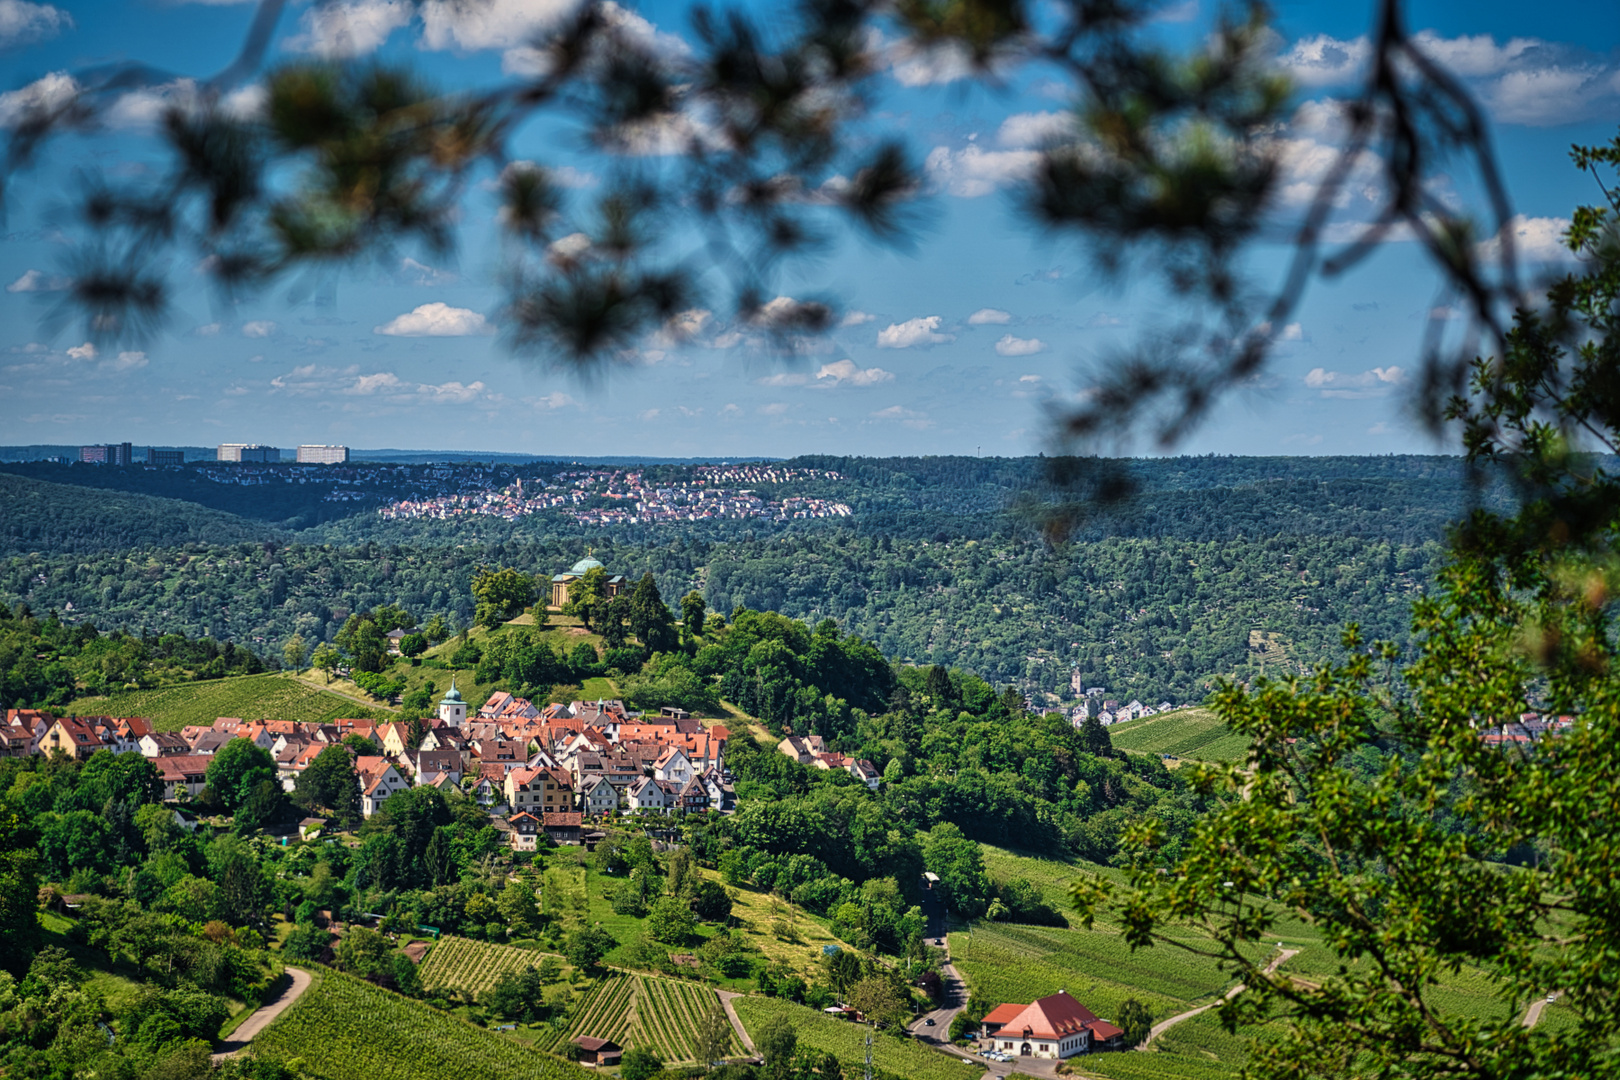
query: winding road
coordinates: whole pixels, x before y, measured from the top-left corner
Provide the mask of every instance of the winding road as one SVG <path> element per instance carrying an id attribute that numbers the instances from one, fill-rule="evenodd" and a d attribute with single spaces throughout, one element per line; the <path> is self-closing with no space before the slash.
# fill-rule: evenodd
<path id="1" fill-rule="evenodd" d="M 235 1055 L 248 1046 L 252 1039 L 285 1011 L 313 984 L 312 976 L 305 970 L 289 967 L 285 971 L 290 977 L 290 982 L 275 999 L 262 1006 L 246 1019 L 212 1056 L 216 1062 Z"/>
<path id="2" fill-rule="evenodd" d="M 1214 1007 L 1221 1002 L 1216 1001 L 1168 1018 L 1152 1026 L 1147 1037 L 1136 1049 L 1145 1051 L 1152 1042 L 1169 1029 Z M 1298 949 L 1281 951 L 1264 969 L 1264 974 L 1270 974 L 1288 960 L 1299 953 Z M 1245 984 L 1239 983 L 1226 992 L 1222 1000 L 1228 1000 L 1245 990 Z"/>

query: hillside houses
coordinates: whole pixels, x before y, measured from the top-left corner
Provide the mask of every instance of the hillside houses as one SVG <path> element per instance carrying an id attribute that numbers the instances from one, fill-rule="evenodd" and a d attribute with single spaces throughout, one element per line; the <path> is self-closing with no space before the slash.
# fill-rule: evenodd
<path id="1" fill-rule="evenodd" d="M 824 770 L 846 772 L 871 789 L 875 790 L 881 785 L 882 775 L 871 762 L 865 759 L 856 759 L 827 749 L 825 741 L 820 735 L 788 736 L 776 745 L 778 752 L 808 766 Z"/>
<path id="2" fill-rule="evenodd" d="M 160 733 L 141 718 L 59 717 L 41 711 L 9 710 L 0 726 L 0 754 L 15 756 L 60 752 L 82 759 L 102 750 L 143 755 L 156 764 L 169 800 L 195 799 L 205 788 L 208 762 L 235 738 L 246 738 L 272 755 L 283 790 L 296 791 L 299 778 L 321 753 L 340 745 L 353 757 L 364 817 L 373 816 L 394 796 L 416 785 L 463 792 L 487 807 L 513 845 L 531 844 L 542 834 L 557 843 L 579 843 L 585 820 L 624 813 L 662 815 L 730 811 L 736 801 L 723 756 L 730 733 L 722 726 L 708 728 L 676 709 L 657 715 L 634 714 L 617 701 L 575 702 L 538 709 L 530 701 L 507 694 L 495 695 L 473 717 L 453 686 L 435 715 L 417 725 L 343 719 L 320 724 L 221 717 L 213 724 Z M 526 828 L 513 823 L 526 814 L 538 823 Z"/>

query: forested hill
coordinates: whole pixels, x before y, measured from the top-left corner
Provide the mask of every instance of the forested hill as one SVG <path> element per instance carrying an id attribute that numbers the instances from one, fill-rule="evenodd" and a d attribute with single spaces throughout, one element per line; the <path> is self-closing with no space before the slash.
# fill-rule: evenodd
<path id="1" fill-rule="evenodd" d="M 1467 489 L 1455 458 L 1181 458 L 1127 463 L 1141 492 L 1128 503 L 1082 520 L 1067 544 L 1051 547 L 1019 502 L 1050 499 L 1039 458 L 800 459 L 782 466 L 836 472 L 799 481 L 798 494 L 841 499 L 855 510 L 853 518 L 775 523 L 758 519 L 601 528 L 553 514 L 382 522 L 370 506 L 329 501 L 333 483 L 220 484 L 185 471 L 55 466 L 64 475 L 195 487 L 249 509 L 262 488 L 270 489 L 259 523 L 185 503 L 0 477 L 10 490 L 40 492 L 39 498 L 6 500 L 6 544 L 15 557 L 0 563 L 0 599 L 102 626 L 216 636 L 271 650 L 297 632 L 308 641 L 330 640 L 349 613 L 389 603 L 467 623 L 473 616 L 469 582 L 478 565 L 510 566 L 544 579 L 591 550 L 617 574 L 653 573 L 666 598 L 701 590 L 713 611 L 745 606 L 811 620 L 829 617 L 903 661 L 952 664 L 1035 692 L 1065 689 L 1072 674 L 1126 696 L 1194 702 L 1212 677 L 1292 669 L 1335 654 L 1341 626 L 1354 620 L 1375 637 L 1405 638 L 1408 598 L 1427 581 L 1444 529 L 1466 506 Z M 348 516 L 278 538 L 266 520 L 307 520 L 300 498 Z M 387 484 L 420 485 L 428 474 L 388 472 Z M 505 484 L 508 466 L 478 472 L 479 482 Z M 654 464 L 645 470 L 655 480 L 684 467 Z"/>
<path id="2" fill-rule="evenodd" d="M 0 556 L 32 551 L 53 554 L 122 550 L 134 547 L 169 547 L 192 543 L 228 543 L 274 539 L 277 531 L 263 524 L 180 500 L 45 482 L 0 472 Z"/>

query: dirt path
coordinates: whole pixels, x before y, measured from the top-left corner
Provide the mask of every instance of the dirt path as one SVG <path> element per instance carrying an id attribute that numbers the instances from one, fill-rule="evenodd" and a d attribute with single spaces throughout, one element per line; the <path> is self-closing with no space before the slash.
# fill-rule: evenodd
<path id="1" fill-rule="evenodd" d="M 733 999 L 744 995 L 735 992 L 723 990 L 716 990 L 726 1014 L 734 1030 L 742 1044 L 751 1055 L 756 1053 L 755 1047 L 751 1038 L 745 1029 L 733 1006 Z"/>
<path id="2" fill-rule="evenodd" d="M 1152 1026 L 1148 1037 L 1135 1049 L 1146 1050 L 1154 1040 L 1174 1026 L 1199 1015 L 1221 1003 L 1218 1001 L 1175 1015 Z M 1288 960 L 1299 953 L 1298 949 L 1281 951 L 1264 969 L 1264 974 L 1270 974 Z M 1245 984 L 1239 983 L 1226 992 L 1222 1000 L 1228 1000 L 1245 990 Z"/>
<path id="3" fill-rule="evenodd" d="M 278 1017 L 300 997 L 312 984 L 312 976 L 304 970 L 289 967 L 285 970 L 291 979 L 290 985 L 274 1000 L 262 1006 L 252 1014 L 212 1056 L 217 1061 L 237 1054 L 248 1045 L 255 1036 Z"/>
<path id="4" fill-rule="evenodd" d="M 1524 1017 L 1523 1024 L 1524 1028 L 1533 1028 L 1539 1021 L 1546 1006 L 1559 996 L 1555 993 L 1544 999 L 1539 999 L 1530 1005 Z"/>

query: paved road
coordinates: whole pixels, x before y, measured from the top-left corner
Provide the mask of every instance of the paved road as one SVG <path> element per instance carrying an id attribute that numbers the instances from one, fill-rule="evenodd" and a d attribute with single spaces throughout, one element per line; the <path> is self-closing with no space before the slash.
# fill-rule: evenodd
<path id="1" fill-rule="evenodd" d="M 750 1054 L 755 1054 L 756 1050 L 751 1038 L 745 1029 L 733 1006 L 733 999 L 744 995 L 735 992 L 723 990 L 716 990 L 725 1012 L 734 1030 L 742 1044 Z"/>
<path id="2" fill-rule="evenodd" d="M 304 970 L 288 967 L 286 971 L 291 980 L 276 999 L 262 1006 L 244 1021 L 212 1057 L 216 1061 L 232 1056 L 244 1049 L 256 1035 L 270 1024 L 298 999 L 312 984 L 312 976 Z"/>
<path id="3" fill-rule="evenodd" d="M 1524 1028 L 1533 1028 L 1539 1021 L 1546 1006 L 1558 997 L 1556 992 L 1543 999 L 1539 999 L 1530 1005 L 1524 1017 L 1523 1024 Z"/>
<path id="4" fill-rule="evenodd" d="M 1153 1041 L 1170 1028 L 1203 1013 L 1219 1004 L 1218 1001 L 1172 1016 L 1152 1026 L 1148 1037 L 1135 1049 L 1146 1050 Z M 1294 949 L 1281 951 L 1264 969 L 1264 974 L 1270 974 L 1301 950 Z M 1240 983 L 1226 992 L 1223 999 L 1231 999 L 1245 989 L 1244 984 Z"/>

